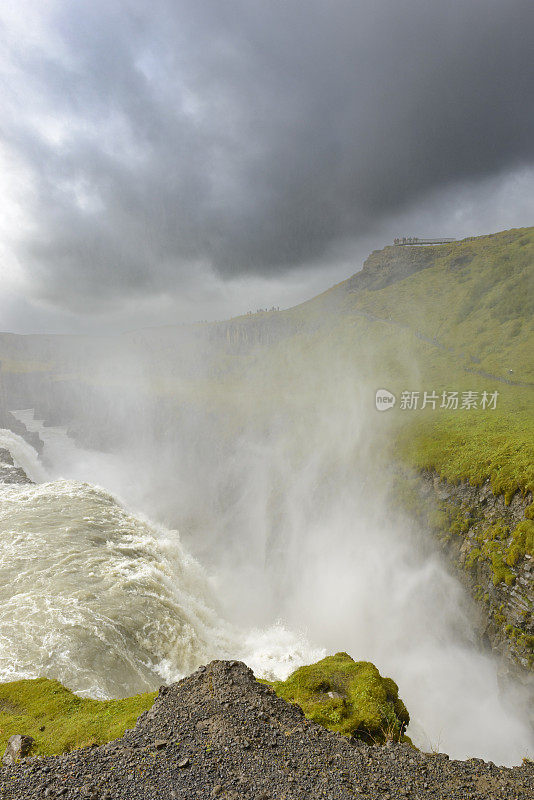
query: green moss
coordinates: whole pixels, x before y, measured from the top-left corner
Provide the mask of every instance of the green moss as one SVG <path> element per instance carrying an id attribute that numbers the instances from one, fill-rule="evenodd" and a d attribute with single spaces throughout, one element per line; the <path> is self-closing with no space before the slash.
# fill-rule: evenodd
<path id="1" fill-rule="evenodd" d="M 431 529 L 442 543 L 447 543 L 453 535 L 465 538 L 467 533 L 471 530 L 470 539 L 472 545 L 465 558 L 464 566 L 466 570 L 471 570 L 478 564 L 486 563 L 490 568 L 494 585 L 504 582 L 509 586 L 513 585 L 516 579 L 514 568 L 527 553 L 534 557 L 534 521 L 530 520 L 532 506 L 527 507 L 527 519 L 520 522 L 512 531 L 504 519 L 496 520 L 493 524 L 488 525 L 480 508 L 447 500 L 436 501 L 421 496 L 419 479 L 419 507 L 417 516 L 424 526 Z M 406 493 L 402 486 L 405 481 L 411 492 L 410 473 L 406 476 L 401 468 L 396 474 L 395 498 L 402 504 Z M 476 599 L 483 600 L 482 595 Z"/>
<path id="2" fill-rule="evenodd" d="M 450 529 L 451 533 L 458 535 L 462 535 L 468 532 L 470 527 L 471 527 L 472 521 L 470 517 L 467 517 L 462 514 L 460 514 L 452 525 Z"/>
<path id="3" fill-rule="evenodd" d="M 301 707 L 308 718 L 336 732 L 374 742 L 383 742 L 387 739 L 402 740 L 405 729 L 409 722 L 409 714 L 404 704 L 398 696 L 398 687 L 392 679 L 382 677 L 376 667 L 369 662 L 355 662 L 347 653 L 338 653 L 311 665 L 299 668 L 285 681 L 271 683 L 278 696 Z"/>
<path id="4" fill-rule="evenodd" d="M 515 581 L 515 577 L 514 573 L 510 571 L 505 563 L 501 552 L 497 551 L 492 552 L 490 558 L 492 566 L 492 581 L 495 586 L 501 582 L 505 582 L 507 586 L 511 586 Z"/>
<path id="5" fill-rule="evenodd" d="M 512 533 L 512 541 L 506 552 L 505 559 L 506 563 L 510 566 L 515 566 L 517 562 L 527 554 L 534 556 L 534 522 L 531 518 L 527 518 L 518 524 Z"/>
<path id="6" fill-rule="evenodd" d="M 484 560 L 491 568 L 493 584 L 497 585 L 502 582 L 509 586 L 515 582 L 516 575 L 513 569 L 526 554 L 534 556 L 534 521 L 528 517 L 511 530 L 504 520 L 498 520 L 489 526 L 483 525 L 478 527 L 476 535 L 473 540 L 475 544 L 467 554 L 464 565 L 468 571 Z M 472 508 L 466 513 L 465 508 L 442 500 L 437 508 L 430 511 L 427 517 L 428 524 L 439 536 L 442 541 L 450 535 L 465 535 L 479 520 Z"/>
<path id="7" fill-rule="evenodd" d="M 480 557 L 481 553 L 479 548 L 473 548 L 468 555 L 466 559 L 465 565 L 467 569 L 471 569 L 478 561 Z"/>
<path id="8" fill-rule="evenodd" d="M 156 693 L 147 693 L 124 699 L 103 701 L 79 697 L 56 681 L 45 678 L 22 680 L 0 684 L 0 751 L 4 750 L 11 735 L 22 734 L 31 736 L 35 740 L 32 755 L 50 755 L 66 752 L 89 745 L 99 745 L 121 736 L 127 728 L 133 727 L 139 715 L 153 704 Z"/>
<path id="9" fill-rule="evenodd" d="M 505 626 L 505 633 L 515 646 L 520 649 L 527 660 L 530 666 L 534 665 L 534 635 L 527 634 L 522 630 L 510 624 Z"/>
<path id="10" fill-rule="evenodd" d="M 491 566 L 494 586 L 504 581 L 510 587 L 515 581 L 516 576 L 512 569 L 526 554 L 534 555 L 534 521 L 527 519 L 520 522 L 511 532 L 508 525 L 501 519 L 492 525 L 479 531 L 476 539 L 478 546 L 472 549 L 466 560 L 466 567 L 470 568 L 479 561 L 485 559 Z"/>
<path id="11" fill-rule="evenodd" d="M 450 526 L 450 516 L 448 511 L 442 507 L 431 511 L 428 517 L 428 524 L 431 529 L 439 531 L 448 530 Z"/>
<path id="12" fill-rule="evenodd" d="M 492 613 L 493 618 L 499 627 L 503 628 L 507 625 L 506 619 L 503 612 L 503 603 L 499 607 L 494 609 Z"/>
<path id="13" fill-rule="evenodd" d="M 509 586 L 515 582 L 515 573 L 511 571 L 510 566 L 506 561 L 507 547 L 507 543 L 509 535 L 509 527 L 501 520 L 492 525 L 480 532 L 477 538 L 480 545 L 480 558 L 485 558 L 491 565 L 493 585 L 497 585 L 501 582 L 505 582 Z"/>

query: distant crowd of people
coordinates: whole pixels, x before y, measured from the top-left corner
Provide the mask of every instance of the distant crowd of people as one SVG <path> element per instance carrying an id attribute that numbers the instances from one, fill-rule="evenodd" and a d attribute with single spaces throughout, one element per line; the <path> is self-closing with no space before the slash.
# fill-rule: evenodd
<path id="1" fill-rule="evenodd" d="M 420 241 L 419 238 L 415 237 L 398 237 L 394 239 L 394 243 L 395 245 L 404 244 L 408 244 L 417 243 Z"/>
<path id="2" fill-rule="evenodd" d="M 424 245 L 431 244 L 441 244 L 452 243 L 456 241 L 454 238 L 448 238 L 442 237 L 427 239 L 421 239 L 417 237 L 398 237 L 394 239 L 394 245 L 406 245 L 413 244 L 415 245 L 420 244 Z"/>
<path id="3" fill-rule="evenodd" d="M 280 307 L 278 307 L 272 306 L 270 309 L 264 308 L 257 309 L 256 312 L 250 311 L 247 312 L 247 315 L 251 315 L 255 313 L 268 312 L 273 312 L 280 311 Z"/>

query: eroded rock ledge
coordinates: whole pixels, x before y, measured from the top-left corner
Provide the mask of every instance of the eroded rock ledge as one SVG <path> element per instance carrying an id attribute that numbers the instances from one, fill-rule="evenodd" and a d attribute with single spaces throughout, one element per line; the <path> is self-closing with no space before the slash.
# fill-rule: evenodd
<path id="1" fill-rule="evenodd" d="M 7 800 L 53 797 L 111 800 L 160 800 L 164 798 L 245 800 L 300 800 L 325 797 L 337 800 L 359 797 L 366 800 L 398 798 L 464 800 L 468 798 L 532 798 L 534 789 L 534 764 L 527 762 L 517 768 L 504 768 L 476 759 L 451 762 L 445 754 L 429 755 L 418 752 L 405 743 L 374 746 L 330 732 L 322 726 L 305 719 L 300 708 L 277 697 L 270 688 L 257 682 L 250 669 L 240 662 L 215 661 L 180 682 L 163 688 L 151 709 L 140 716 L 135 729 L 105 746 L 80 750 L 58 757 L 25 759 L 0 771 L 0 795 Z"/>

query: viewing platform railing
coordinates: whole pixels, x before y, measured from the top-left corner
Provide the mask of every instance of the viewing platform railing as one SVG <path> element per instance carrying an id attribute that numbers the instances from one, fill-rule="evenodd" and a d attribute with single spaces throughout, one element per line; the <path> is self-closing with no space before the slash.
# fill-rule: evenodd
<path id="1" fill-rule="evenodd" d="M 404 237 L 400 238 L 396 238 L 394 241 L 394 246 L 403 246 L 426 245 L 435 245 L 455 242 L 456 238 L 433 238 L 423 239 L 415 237 Z"/>

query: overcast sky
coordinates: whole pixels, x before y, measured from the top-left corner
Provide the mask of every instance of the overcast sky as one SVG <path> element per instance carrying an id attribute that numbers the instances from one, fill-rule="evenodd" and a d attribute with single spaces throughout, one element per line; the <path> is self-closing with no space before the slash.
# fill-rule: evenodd
<path id="1" fill-rule="evenodd" d="M 305 299 L 357 271 L 368 252 L 402 235 L 459 237 L 534 224 L 534 3 L 530 0 L 157 0 L 139 0 L 4 0 L 0 9 L 0 67 L 2 74 L 0 144 L 0 329 L 22 332 L 120 330 L 156 324 L 221 318 L 271 305 L 285 307 Z"/>

